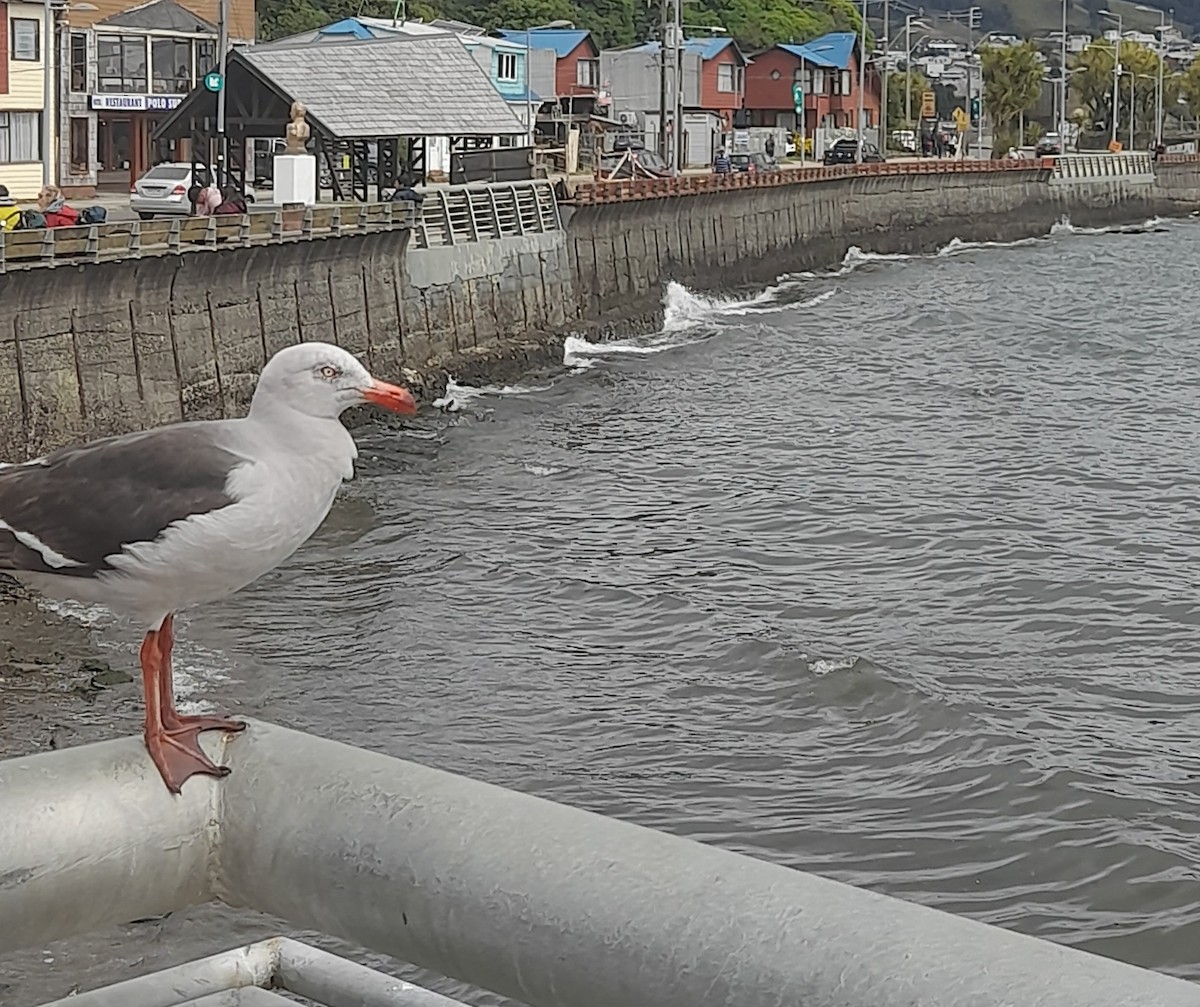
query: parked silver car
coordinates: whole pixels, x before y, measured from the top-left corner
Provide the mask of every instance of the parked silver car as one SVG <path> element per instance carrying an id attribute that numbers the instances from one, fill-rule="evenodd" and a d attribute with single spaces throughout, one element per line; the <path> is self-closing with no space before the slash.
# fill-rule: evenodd
<path id="1" fill-rule="evenodd" d="M 206 184 L 210 176 L 207 167 L 198 164 L 195 178 L 191 163 L 179 162 L 165 162 L 151 167 L 130 189 L 130 207 L 143 221 L 159 215 L 188 216 L 192 208 L 187 194 L 193 184 Z M 255 192 L 247 185 L 245 195 L 247 205 L 255 202 Z"/>

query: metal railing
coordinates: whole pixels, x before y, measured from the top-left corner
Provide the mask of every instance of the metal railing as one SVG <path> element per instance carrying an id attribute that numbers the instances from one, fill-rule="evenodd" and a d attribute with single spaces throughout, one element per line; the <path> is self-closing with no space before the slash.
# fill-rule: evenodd
<path id="1" fill-rule="evenodd" d="M 394 1007 L 466 1007 L 460 1002 L 286 937 L 277 937 L 90 991 L 72 994 L 41 1007 L 244 1007 L 295 1007 L 295 1002 L 267 990 L 283 990 L 301 996 L 320 1007 L 341 1007 L 348 1004 Z"/>
<path id="2" fill-rule="evenodd" d="M 33 230 L 0 231 L 0 273 L 14 270 L 173 254 L 195 250 L 238 247 L 408 228 L 412 228 L 415 215 L 410 203 L 385 203 L 323 205 L 294 210 L 279 208 L 256 209 L 246 214 L 125 221 L 93 225 Z"/>
<path id="3" fill-rule="evenodd" d="M 941 159 L 789 168 L 764 172 L 705 173 L 662 178 L 618 179 L 577 184 L 569 202 L 580 204 L 615 202 L 680 195 L 710 194 L 729 190 L 767 188 L 810 182 L 860 177 L 950 175 L 975 175 L 998 172 L 1048 175 L 1052 160 L 1046 159 L 1009 159 L 993 161 Z"/>
<path id="4" fill-rule="evenodd" d="M 1122 180 L 1151 183 L 1155 181 L 1155 161 L 1150 153 L 1085 153 L 1066 155 L 1054 158 L 1054 166 L 1051 181 L 1056 183 Z"/>
<path id="5" fill-rule="evenodd" d="M 428 248 L 561 230 L 562 225 L 552 184 L 542 181 L 441 187 L 426 191 L 414 230 L 414 241 L 417 248 Z"/>
<path id="6" fill-rule="evenodd" d="M 233 770 L 226 779 L 192 778 L 177 797 L 167 791 L 137 737 L 0 761 L 0 953 L 217 899 L 351 942 L 537 1007 L 952 1007 L 1130 1007 L 1200 1007 L 1200 988 L 1178 979 L 638 826 L 276 726 L 255 722 L 235 738 L 205 738 L 210 757 Z"/>

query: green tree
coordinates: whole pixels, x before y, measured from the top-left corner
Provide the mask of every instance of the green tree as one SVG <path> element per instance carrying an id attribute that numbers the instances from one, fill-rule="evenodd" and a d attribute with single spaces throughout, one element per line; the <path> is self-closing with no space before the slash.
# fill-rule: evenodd
<path id="1" fill-rule="evenodd" d="M 1137 126 L 1137 137 L 1133 138 L 1135 147 L 1147 144 L 1155 131 L 1156 97 L 1160 58 L 1151 48 L 1140 44 L 1123 41 L 1120 45 L 1121 74 L 1118 84 L 1116 113 L 1119 139 L 1127 144 L 1131 112 Z M 1072 62 L 1071 102 L 1084 112 L 1085 124 L 1111 134 L 1113 113 L 1113 72 L 1114 48 L 1113 43 L 1095 40 Z M 1168 110 L 1176 106 L 1179 97 L 1187 94 L 1189 70 L 1180 76 L 1164 67 L 1164 109 Z"/>
<path id="2" fill-rule="evenodd" d="M 888 121 L 891 129 L 902 128 L 913 129 L 913 124 L 920 116 L 923 93 L 931 88 L 923 74 L 916 70 L 909 70 L 888 75 Z M 906 117 L 906 111 L 911 111 L 911 120 Z"/>
<path id="3" fill-rule="evenodd" d="M 985 108 L 993 123 L 993 157 L 1001 157 L 1011 147 L 1019 144 L 1019 118 L 1036 103 L 1041 93 L 1043 67 L 1035 44 L 1027 42 L 1015 46 L 995 47 L 988 46 L 980 50 L 984 85 L 983 99 Z"/>

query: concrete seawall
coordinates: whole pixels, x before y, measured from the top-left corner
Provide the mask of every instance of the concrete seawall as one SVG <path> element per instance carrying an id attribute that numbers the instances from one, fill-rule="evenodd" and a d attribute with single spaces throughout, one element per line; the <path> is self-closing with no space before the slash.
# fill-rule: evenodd
<path id="1" fill-rule="evenodd" d="M 888 175 L 851 177 L 769 188 L 745 188 L 714 194 L 579 205 L 569 217 L 568 237 L 581 313 L 585 318 L 642 313 L 658 302 L 664 282 L 672 280 L 701 289 L 744 283 L 769 283 L 784 272 L 823 267 L 840 261 L 852 245 L 877 253 L 931 252 L 957 238 L 968 241 L 1011 241 L 1045 234 L 1065 216 L 1082 227 L 1113 224 L 1189 212 L 1200 206 L 1200 163 L 1163 165 L 1155 183 L 1119 179 L 1055 183 L 1050 169 L 1006 170 L 968 174 Z"/>
<path id="2" fill-rule="evenodd" d="M 636 328 L 654 323 L 668 278 L 702 289 L 769 281 L 782 273 L 836 263 L 852 244 L 876 252 L 926 252 L 953 240 L 1010 240 L 1044 234 L 1064 215 L 1083 225 L 1124 222 L 1200 209 L 1200 161 L 1157 164 L 1146 158 L 1122 173 L 1078 178 L 1046 164 L 880 173 L 824 173 L 812 178 L 669 196 L 657 195 L 557 207 L 547 183 L 463 189 L 428 198 L 415 227 L 157 254 L 82 265 L 13 269 L 0 274 L 0 295 L 12 319 L 0 328 L 0 460 L 29 457 L 70 442 L 177 420 L 239 415 L 265 357 L 299 338 L 333 341 L 360 355 L 375 372 L 434 391 L 449 372 L 470 380 L 546 358 L 570 331 Z"/>

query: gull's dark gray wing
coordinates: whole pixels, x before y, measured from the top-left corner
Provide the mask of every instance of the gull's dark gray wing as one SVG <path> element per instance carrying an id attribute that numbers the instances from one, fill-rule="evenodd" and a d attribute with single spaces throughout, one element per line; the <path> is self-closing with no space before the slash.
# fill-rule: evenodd
<path id="1" fill-rule="evenodd" d="M 247 460 L 216 442 L 209 424 L 180 424 L 64 449 L 31 463 L 0 467 L 0 570 L 87 577 L 112 568 L 105 561 L 129 543 L 153 541 L 172 523 L 234 504 L 227 490 L 229 475 Z"/>

